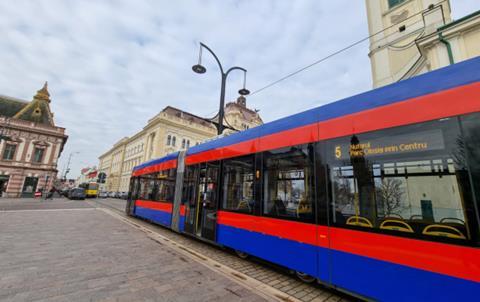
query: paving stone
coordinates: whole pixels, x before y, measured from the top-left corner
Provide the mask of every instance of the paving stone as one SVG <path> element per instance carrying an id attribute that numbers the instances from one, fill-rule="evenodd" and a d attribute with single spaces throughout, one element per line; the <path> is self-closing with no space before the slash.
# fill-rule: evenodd
<path id="1" fill-rule="evenodd" d="M 142 232 L 81 201 L 70 203 L 63 200 L 48 201 L 48 211 L 38 210 L 40 206 L 32 201 L 16 204 L 12 201 L 0 200 L 0 229 L 2 233 L 0 237 L 0 301 L 210 301 L 266 301 L 262 297 L 198 263 L 191 260 L 184 262 L 178 253 L 165 246 L 151 240 Z"/>
<path id="2" fill-rule="evenodd" d="M 300 281 L 293 275 L 289 274 L 288 270 L 279 267 L 262 260 L 253 258 L 241 259 L 227 249 L 217 247 L 174 232 L 169 229 L 138 219 L 133 219 L 134 222 L 140 225 L 145 226 L 154 231 L 199 253 L 207 256 L 229 267 L 245 274 L 270 286 L 286 293 L 288 290 L 297 289 L 296 295 L 306 294 L 298 300 L 305 301 L 310 301 L 318 297 L 320 302 L 332 296 L 341 298 L 345 302 L 356 300 L 332 289 L 328 289 L 318 284 L 306 284 Z M 125 201 L 116 199 L 97 199 L 91 204 L 115 210 L 124 216 Z"/>

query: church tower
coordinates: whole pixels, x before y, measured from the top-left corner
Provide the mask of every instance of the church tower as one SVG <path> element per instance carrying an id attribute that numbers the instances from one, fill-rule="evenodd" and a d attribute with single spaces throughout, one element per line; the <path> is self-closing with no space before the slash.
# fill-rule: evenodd
<path id="1" fill-rule="evenodd" d="M 429 62 L 418 45 L 418 41 L 435 33 L 439 27 L 451 22 L 451 12 L 448 0 L 366 0 L 366 5 L 370 40 L 369 56 L 371 61 L 373 87 L 379 87 L 405 79 L 417 74 L 426 72 L 430 70 Z"/>

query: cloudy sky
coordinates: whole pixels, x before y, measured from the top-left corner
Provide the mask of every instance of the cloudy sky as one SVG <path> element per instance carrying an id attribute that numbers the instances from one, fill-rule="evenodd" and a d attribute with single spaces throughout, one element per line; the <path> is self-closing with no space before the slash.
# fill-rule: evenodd
<path id="1" fill-rule="evenodd" d="M 203 76 L 190 71 L 198 56 L 198 44 L 201 40 L 214 50 L 226 68 L 237 65 L 248 69 L 247 88 L 254 91 L 357 40 L 368 36 L 364 0 L 310 1 L 232 1 L 139 1 L 86 1 L 47 0 L 41 1 L 0 1 L 0 94 L 30 100 L 44 82 L 48 80 L 56 124 L 67 129 L 69 139 L 61 157 L 59 170 L 63 169 L 70 152 L 79 152 L 72 160 L 70 177 L 77 176 L 81 167 L 97 164 L 99 155 L 106 151 L 122 137 L 132 135 L 143 127 L 147 121 L 168 104 L 201 116 L 212 117 L 218 109 L 220 77 L 212 57 L 204 56 L 204 63 L 208 70 Z M 371 85 L 370 64 L 367 56 L 368 41 L 350 50 L 247 99 L 248 105 L 259 110 L 264 121 L 269 121 L 370 89 Z M 451 0 L 453 15 L 455 19 L 479 9 L 478 0 Z M 243 78 L 241 73 L 232 73 L 227 84 L 227 100 L 235 100 Z"/>

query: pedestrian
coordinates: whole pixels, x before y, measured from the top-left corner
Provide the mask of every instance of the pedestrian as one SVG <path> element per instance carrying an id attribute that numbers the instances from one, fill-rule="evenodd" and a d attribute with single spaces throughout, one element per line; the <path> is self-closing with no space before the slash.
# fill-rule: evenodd
<path id="1" fill-rule="evenodd" d="M 46 200 L 47 199 L 52 199 L 53 201 L 53 196 L 56 190 L 54 186 L 52 186 L 52 187 L 48 193 Z"/>

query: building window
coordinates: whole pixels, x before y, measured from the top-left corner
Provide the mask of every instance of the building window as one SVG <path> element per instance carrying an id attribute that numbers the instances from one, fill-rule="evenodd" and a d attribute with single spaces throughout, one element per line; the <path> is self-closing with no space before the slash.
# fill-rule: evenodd
<path id="1" fill-rule="evenodd" d="M 406 1 L 407 0 L 388 0 L 389 7 L 390 9 L 401 4 L 402 3 Z"/>
<path id="2" fill-rule="evenodd" d="M 16 149 L 16 145 L 14 144 L 6 144 L 6 146 L 4 150 L 3 157 L 4 160 L 13 160 Z"/>
<path id="3" fill-rule="evenodd" d="M 176 146 L 176 138 L 177 137 L 173 136 L 172 141 L 172 146 Z"/>
<path id="4" fill-rule="evenodd" d="M 186 147 L 189 148 L 190 146 L 190 140 L 187 140 Z"/>
<path id="5" fill-rule="evenodd" d="M 44 149 L 42 148 L 35 148 L 34 152 L 33 161 L 35 163 L 41 163 L 43 159 L 44 151 Z"/>
<path id="6" fill-rule="evenodd" d="M 182 149 L 184 149 L 186 145 L 186 140 L 184 139 L 182 139 L 182 146 L 181 144 Z"/>
<path id="7" fill-rule="evenodd" d="M 168 135 L 167 138 L 167 146 L 170 146 L 171 145 L 171 141 L 172 139 L 171 135 Z"/>

